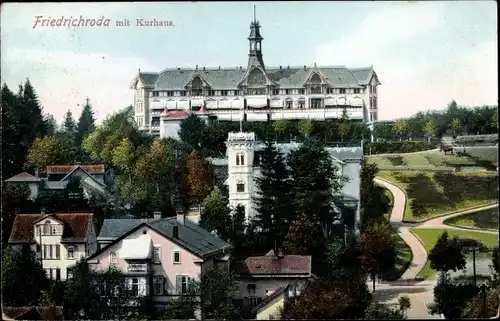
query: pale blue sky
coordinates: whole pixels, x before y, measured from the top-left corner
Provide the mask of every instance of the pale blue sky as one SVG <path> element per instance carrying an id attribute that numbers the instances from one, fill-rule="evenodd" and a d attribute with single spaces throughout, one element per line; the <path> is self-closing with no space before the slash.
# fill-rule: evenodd
<path id="1" fill-rule="evenodd" d="M 497 47 L 497 10 L 495 1 L 419 2 L 361 2 L 332 2 L 146 3 L 97 3 L 3 4 L 1 12 L 1 62 L 2 80 L 15 90 L 20 82 L 29 76 L 37 90 L 45 110 L 60 120 L 68 108 L 78 115 L 86 95 L 91 98 L 97 117 L 101 120 L 109 113 L 131 104 L 133 95 L 128 86 L 139 68 L 143 71 L 159 71 L 165 68 L 204 66 L 245 66 L 247 62 L 249 24 L 253 17 L 253 5 L 257 4 L 257 18 L 262 26 L 264 60 L 267 66 L 306 65 L 345 65 L 349 67 L 373 66 L 383 84 L 379 89 L 380 119 L 388 119 L 409 116 L 420 110 L 444 108 L 451 98 L 464 105 L 498 104 Z M 112 19 L 109 27 L 66 28 L 62 27 L 33 27 L 37 15 L 55 18 L 65 17 L 104 18 Z M 116 21 L 129 18 L 134 26 L 135 18 L 172 20 L 174 27 L 116 27 Z"/>

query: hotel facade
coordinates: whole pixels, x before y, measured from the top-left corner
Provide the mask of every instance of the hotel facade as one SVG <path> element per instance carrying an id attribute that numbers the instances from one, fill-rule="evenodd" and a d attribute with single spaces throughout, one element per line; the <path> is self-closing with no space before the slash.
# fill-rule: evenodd
<path id="1" fill-rule="evenodd" d="M 160 135 L 160 126 L 170 126 L 172 113 L 187 112 L 183 114 L 194 113 L 226 121 L 264 121 L 284 119 L 305 119 L 322 120 L 341 117 L 345 108 L 350 119 L 373 123 L 378 120 L 377 88 L 380 84 L 373 67 L 357 68 L 348 68 L 344 66 L 328 67 L 315 65 L 310 66 L 292 67 L 288 66 L 266 67 L 264 63 L 262 47 L 263 38 L 260 32 L 260 23 L 254 19 L 250 26 L 248 63 L 246 67 L 226 68 L 212 68 L 198 67 L 191 69 L 176 68 L 164 70 L 160 72 L 139 72 L 134 78 L 130 86 L 134 93 L 134 102 L 135 120 L 139 128 L 154 135 Z"/>

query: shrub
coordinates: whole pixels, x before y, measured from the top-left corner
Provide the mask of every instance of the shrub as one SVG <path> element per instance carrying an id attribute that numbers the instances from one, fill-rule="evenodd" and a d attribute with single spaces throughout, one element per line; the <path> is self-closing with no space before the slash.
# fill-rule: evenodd
<path id="1" fill-rule="evenodd" d="M 410 203 L 411 208 L 414 215 L 418 216 L 427 214 L 428 212 L 424 204 L 422 204 L 419 200 L 415 199 L 412 199 Z"/>
<path id="2" fill-rule="evenodd" d="M 393 141 L 389 142 L 366 142 L 364 145 L 364 154 L 373 154 L 396 153 L 408 153 L 429 150 L 436 148 L 436 144 L 423 141 Z"/>

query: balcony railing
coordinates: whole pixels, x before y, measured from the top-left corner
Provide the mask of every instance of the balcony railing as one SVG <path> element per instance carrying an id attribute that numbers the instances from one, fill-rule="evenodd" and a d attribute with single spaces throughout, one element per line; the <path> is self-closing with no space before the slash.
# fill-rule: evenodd
<path id="1" fill-rule="evenodd" d="M 148 264 L 144 263 L 145 264 L 129 264 L 127 268 L 127 272 L 132 273 L 147 273 L 148 271 Z"/>

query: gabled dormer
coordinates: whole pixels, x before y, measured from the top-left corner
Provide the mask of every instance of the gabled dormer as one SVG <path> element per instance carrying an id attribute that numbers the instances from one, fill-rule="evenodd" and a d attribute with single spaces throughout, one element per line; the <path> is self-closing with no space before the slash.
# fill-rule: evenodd
<path id="1" fill-rule="evenodd" d="M 326 78 L 316 66 L 315 67 L 311 69 L 303 84 L 304 87 L 306 87 L 308 93 L 313 94 L 322 94 L 326 93 L 326 88 L 330 86 Z"/>
<path id="2" fill-rule="evenodd" d="M 47 215 L 34 223 L 34 237 L 51 236 L 57 236 L 62 237 L 64 230 L 64 222 L 57 219 L 51 215 Z"/>
<path id="3" fill-rule="evenodd" d="M 185 85 L 185 87 L 190 96 L 200 96 L 204 95 L 208 92 L 207 91 L 211 89 L 211 85 L 197 72 L 199 71 L 195 71 L 191 77 L 188 80 Z"/>

